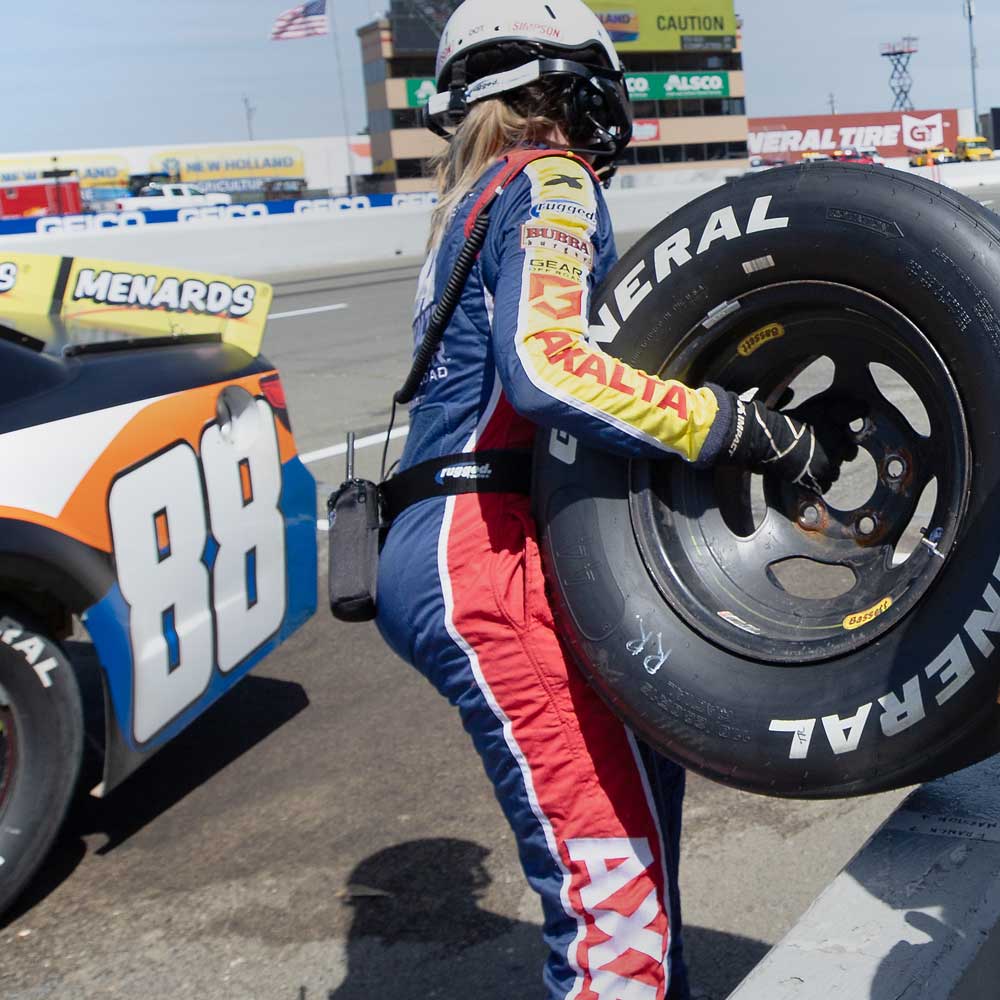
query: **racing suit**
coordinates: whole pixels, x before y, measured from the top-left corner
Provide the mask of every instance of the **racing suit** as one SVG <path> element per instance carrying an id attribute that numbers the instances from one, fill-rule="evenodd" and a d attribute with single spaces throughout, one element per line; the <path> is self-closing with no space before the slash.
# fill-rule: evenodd
<path id="1" fill-rule="evenodd" d="M 459 710 L 515 835 L 526 876 L 543 901 L 545 937 L 551 949 L 543 976 L 549 1000 L 658 1000 L 687 997 L 677 884 L 683 770 L 651 752 L 610 712 L 567 658 L 552 620 L 528 496 L 517 494 L 469 493 L 422 500 L 404 510 L 393 523 L 380 558 L 377 624 L 394 651 L 421 671 Z M 613 359 L 585 341 L 589 295 L 617 259 L 607 208 L 590 169 L 576 158 L 554 155 L 532 161 L 506 188 L 492 208 L 486 240 L 414 403 L 401 469 L 444 455 L 490 449 L 530 449 L 537 426 L 562 429 L 590 445 L 640 457 L 679 455 L 690 461 L 710 461 L 718 451 L 730 416 L 714 392 L 647 375 Z M 459 206 L 421 272 L 413 324 L 418 344 L 464 242 L 463 227 L 474 203 L 501 168 L 492 166 Z"/>

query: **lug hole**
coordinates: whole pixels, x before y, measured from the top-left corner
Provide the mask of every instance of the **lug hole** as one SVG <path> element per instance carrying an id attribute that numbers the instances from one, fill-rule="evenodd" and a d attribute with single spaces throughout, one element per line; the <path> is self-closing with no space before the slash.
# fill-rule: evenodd
<path id="1" fill-rule="evenodd" d="M 889 478 L 895 480 L 900 479 L 906 471 L 906 466 L 904 461 L 900 458 L 894 456 L 889 459 L 886 465 L 886 472 Z"/>
<path id="2" fill-rule="evenodd" d="M 809 504 L 802 509 L 799 516 L 799 521 L 802 526 L 809 528 L 815 527 L 819 524 L 820 518 L 820 513 L 817 507 L 813 504 Z"/>
<path id="3" fill-rule="evenodd" d="M 859 534 L 863 536 L 869 536 L 875 531 L 876 525 L 875 519 L 869 515 L 863 515 L 856 523 L 856 529 Z"/>
<path id="4" fill-rule="evenodd" d="M 851 431 L 856 434 L 861 432 L 864 428 L 865 424 L 865 420 L 859 417 L 851 421 L 848 426 Z"/>

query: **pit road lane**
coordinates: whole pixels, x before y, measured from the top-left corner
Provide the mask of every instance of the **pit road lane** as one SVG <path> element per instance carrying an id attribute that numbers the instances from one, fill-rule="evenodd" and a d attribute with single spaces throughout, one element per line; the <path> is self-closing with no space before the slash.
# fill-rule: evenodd
<path id="1" fill-rule="evenodd" d="M 105 801 L 82 798 L 42 875 L 0 931 L 0 995 L 10 1000 L 62 1000 L 69 997 L 225 1000 L 508 1000 L 540 996 L 540 911 L 519 870 L 515 845 L 456 716 L 423 679 L 388 652 L 373 626 L 336 624 L 321 607 L 317 616 L 225 698 Z M 688 956 L 700 995 L 719 1000 L 749 971 L 903 797 L 902 791 L 851 801 L 790 802 L 740 794 L 692 776 L 689 780 L 681 871 Z M 341 443 L 347 429 L 364 436 L 386 428 L 389 397 L 409 368 L 409 316 L 416 272 L 415 263 L 402 260 L 376 273 L 350 268 L 279 284 L 264 351 L 282 372 L 300 452 L 309 454 Z M 342 455 L 311 461 L 320 499 L 342 478 Z M 373 445 L 358 453 L 357 474 L 375 477 L 381 448 Z"/>

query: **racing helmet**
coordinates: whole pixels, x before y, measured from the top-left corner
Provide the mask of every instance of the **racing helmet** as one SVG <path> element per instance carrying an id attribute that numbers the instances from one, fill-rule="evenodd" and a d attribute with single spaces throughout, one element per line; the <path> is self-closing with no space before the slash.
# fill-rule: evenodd
<path id="1" fill-rule="evenodd" d="M 440 38 L 436 66 L 437 92 L 424 108 L 425 123 L 434 132 L 448 139 L 448 129 L 459 125 L 473 102 L 514 91 L 538 80 L 551 81 L 561 88 L 570 150 L 594 155 L 597 170 L 612 164 L 628 144 L 632 133 L 632 113 L 625 85 L 623 67 L 603 24 L 581 0 L 467 0 L 452 13 Z"/>

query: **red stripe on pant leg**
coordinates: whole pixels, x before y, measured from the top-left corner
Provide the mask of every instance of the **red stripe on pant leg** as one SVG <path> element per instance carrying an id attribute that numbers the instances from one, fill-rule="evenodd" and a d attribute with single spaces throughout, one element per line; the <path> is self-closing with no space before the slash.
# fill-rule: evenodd
<path id="1" fill-rule="evenodd" d="M 515 412 L 506 395 L 501 390 L 494 411 L 490 416 L 487 424 L 478 435 L 475 448 L 483 450 L 490 449 L 523 449 L 532 447 L 536 431 L 536 426 Z"/>
<path id="2" fill-rule="evenodd" d="M 663 1000 L 668 923 L 660 831 L 645 790 L 639 764 L 625 729 L 567 660 L 557 636 L 545 595 L 540 561 L 526 497 L 471 494 L 455 497 L 447 548 L 454 626 L 478 656 L 480 672 L 499 707 L 511 722 L 512 733 L 528 765 L 538 805 L 550 825 L 563 866 L 571 874 L 567 901 L 586 926 L 574 958 L 585 974 L 580 1000 L 626 997 L 630 1000 Z"/>

